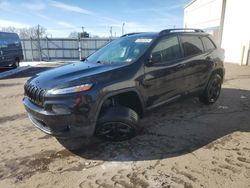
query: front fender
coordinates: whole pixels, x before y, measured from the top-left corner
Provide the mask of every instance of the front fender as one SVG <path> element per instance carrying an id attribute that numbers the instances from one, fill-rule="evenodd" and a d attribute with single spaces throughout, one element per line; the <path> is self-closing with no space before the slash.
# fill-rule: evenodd
<path id="1" fill-rule="evenodd" d="M 111 97 L 122 93 L 129 92 L 135 92 L 137 95 L 139 99 L 142 106 L 143 111 L 144 113 L 144 101 L 140 92 L 135 88 L 124 88 L 126 89 L 122 89 L 110 92 L 106 94 L 102 97 L 101 98 L 98 103 L 98 105 L 95 115 L 94 119 L 96 123 L 97 122 L 101 108 L 105 100 L 106 100 Z"/>

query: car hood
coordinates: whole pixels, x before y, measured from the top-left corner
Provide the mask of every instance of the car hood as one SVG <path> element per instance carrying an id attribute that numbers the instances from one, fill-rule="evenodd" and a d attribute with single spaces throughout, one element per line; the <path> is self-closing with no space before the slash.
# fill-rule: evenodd
<path id="1" fill-rule="evenodd" d="M 40 73 L 31 79 L 30 82 L 31 84 L 41 88 L 43 89 L 60 88 L 64 87 L 77 85 L 79 83 L 97 82 L 100 78 L 100 74 L 124 66 L 123 64 L 101 64 L 88 62 L 84 61 L 85 62 L 78 61 L 80 62 L 74 62 L 70 64 L 66 65 L 56 68 Z M 102 78 L 105 79 L 105 76 Z"/>

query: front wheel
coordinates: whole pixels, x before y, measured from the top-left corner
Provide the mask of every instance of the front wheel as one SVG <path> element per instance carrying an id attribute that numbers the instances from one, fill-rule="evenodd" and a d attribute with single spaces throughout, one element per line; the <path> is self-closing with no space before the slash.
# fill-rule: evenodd
<path id="1" fill-rule="evenodd" d="M 222 77 L 218 74 L 214 73 L 211 77 L 206 88 L 201 96 L 199 97 L 200 101 L 207 105 L 215 103 L 219 97 L 221 91 L 222 81 Z"/>
<path id="2" fill-rule="evenodd" d="M 115 107 L 111 107 L 106 110 L 100 117 L 98 120 L 96 130 L 96 136 L 102 139 L 110 141 L 123 141 L 131 138 L 135 136 L 138 131 L 138 125 L 139 117 L 137 113 L 133 110 L 127 107 L 119 106 Z"/>

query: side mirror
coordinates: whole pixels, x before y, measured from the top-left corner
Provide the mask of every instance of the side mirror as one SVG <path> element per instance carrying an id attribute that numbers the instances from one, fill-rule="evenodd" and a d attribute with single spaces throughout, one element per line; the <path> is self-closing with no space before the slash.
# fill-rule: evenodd
<path id="1" fill-rule="evenodd" d="M 86 59 L 87 58 L 83 57 L 79 60 L 81 61 L 85 61 Z"/>
<path id="2" fill-rule="evenodd" d="M 161 53 L 155 53 L 151 54 L 151 56 L 149 62 L 152 64 L 160 62 L 162 60 L 162 56 Z"/>

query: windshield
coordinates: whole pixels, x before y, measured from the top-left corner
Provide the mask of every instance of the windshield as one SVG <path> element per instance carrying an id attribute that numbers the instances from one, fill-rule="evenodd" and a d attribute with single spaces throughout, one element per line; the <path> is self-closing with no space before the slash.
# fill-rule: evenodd
<path id="1" fill-rule="evenodd" d="M 129 36 L 131 37 L 123 37 L 113 41 L 88 57 L 87 60 L 88 61 L 107 64 L 118 63 L 128 63 L 136 61 L 146 50 L 149 47 L 153 40 L 153 38 L 147 37 Z"/>

